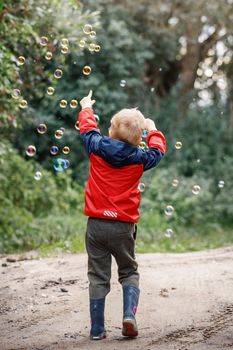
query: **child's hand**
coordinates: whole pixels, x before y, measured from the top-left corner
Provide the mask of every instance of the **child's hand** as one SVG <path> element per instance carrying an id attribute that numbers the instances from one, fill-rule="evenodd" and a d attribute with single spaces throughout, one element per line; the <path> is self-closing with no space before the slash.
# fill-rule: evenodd
<path id="1" fill-rule="evenodd" d="M 146 119 L 145 120 L 145 129 L 149 131 L 148 132 L 152 131 L 153 130 L 157 130 L 157 129 L 153 120 L 148 118 Z"/>
<path id="2" fill-rule="evenodd" d="M 90 90 L 88 95 L 83 98 L 82 99 L 80 102 L 80 104 L 82 108 L 82 109 L 86 108 L 90 107 L 88 108 L 92 108 L 92 106 L 96 101 L 91 99 L 92 97 L 92 90 Z"/>

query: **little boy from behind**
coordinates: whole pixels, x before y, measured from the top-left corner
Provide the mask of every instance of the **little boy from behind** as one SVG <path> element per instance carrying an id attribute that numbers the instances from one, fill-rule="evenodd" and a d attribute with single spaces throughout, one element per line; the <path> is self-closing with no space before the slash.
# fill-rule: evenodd
<path id="1" fill-rule="evenodd" d="M 166 142 L 163 134 L 156 129 L 154 122 L 150 119 L 145 119 L 141 112 L 136 109 L 123 109 L 112 117 L 109 132 L 109 137 L 100 134 L 93 112 L 92 107 L 95 102 L 92 98 L 92 90 L 80 102 L 82 110 L 79 114 L 79 125 L 81 138 L 84 143 L 90 159 L 90 171 L 85 193 L 85 214 L 88 218 L 86 237 L 86 247 L 88 255 L 88 271 L 90 306 L 91 326 L 90 335 L 91 339 L 98 340 L 106 337 L 106 332 L 104 324 L 104 316 L 105 298 L 110 290 L 111 268 L 111 260 L 113 255 L 118 266 L 118 279 L 123 289 L 123 322 L 122 335 L 130 337 L 137 337 L 138 331 L 135 316 L 139 298 L 139 280 L 138 265 L 135 259 L 136 224 L 139 218 L 140 192 L 138 188 L 139 181 L 144 171 L 155 167 L 163 157 L 166 149 Z M 142 139 L 142 133 L 145 128 L 148 132 L 147 139 L 148 149 L 142 149 L 138 147 Z"/>

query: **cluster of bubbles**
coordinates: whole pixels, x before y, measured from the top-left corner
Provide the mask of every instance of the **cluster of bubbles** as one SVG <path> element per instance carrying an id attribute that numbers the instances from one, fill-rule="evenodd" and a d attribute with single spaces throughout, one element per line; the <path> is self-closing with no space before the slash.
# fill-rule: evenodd
<path id="1" fill-rule="evenodd" d="M 78 104 L 78 101 L 76 99 L 72 99 L 70 102 L 70 104 L 69 104 L 72 109 L 73 109 L 77 108 Z M 64 108 L 63 109 L 67 107 L 68 103 L 68 101 L 64 99 L 60 100 L 59 104 L 60 108 Z"/>
<path id="2" fill-rule="evenodd" d="M 83 38 L 79 41 L 79 45 L 82 49 L 83 48 L 86 46 L 88 46 L 88 47 L 89 51 L 94 52 L 99 52 L 101 50 L 101 46 L 100 45 L 95 43 L 91 43 L 88 45 L 88 40 L 85 39 L 87 38 Z M 96 33 L 93 29 L 92 25 L 90 24 L 85 24 L 83 28 L 83 33 L 87 35 L 92 39 L 94 39 L 96 37 Z"/>
<path id="3" fill-rule="evenodd" d="M 54 170 L 58 172 L 62 172 L 67 169 L 70 165 L 70 164 L 69 160 L 61 158 L 58 158 L 54 160 L 53 165 Z"/>

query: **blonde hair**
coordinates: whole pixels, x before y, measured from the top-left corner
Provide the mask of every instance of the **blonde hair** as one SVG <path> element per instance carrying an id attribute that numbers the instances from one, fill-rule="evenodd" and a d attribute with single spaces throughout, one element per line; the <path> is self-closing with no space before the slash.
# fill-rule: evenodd
<path id="1" fill-rule="evenodd" d="M 111 120 L 111 127 L 110 129 L 111 137 L 124 141 L 136 146 L 140 143 L 143 129 L 144 129 L 144 125 L 145 119 L 143 115 L 136 107 L 132 109 L 123 109 L 114 115 Z"/>

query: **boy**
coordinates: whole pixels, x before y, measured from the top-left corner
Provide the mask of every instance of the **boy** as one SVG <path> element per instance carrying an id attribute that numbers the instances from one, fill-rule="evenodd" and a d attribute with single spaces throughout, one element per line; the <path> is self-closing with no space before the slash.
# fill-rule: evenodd
<path id="1" fill-rule="evenodd" d="M 86 237 L 86 247 L 88 255 L 88 271 L 91 323 L 90 338 L 94 340 L 106 338 L 106 331 L 104 325 L 104 315 L 105 297 L 110 292 L 111 260 L 113 254 L 118 266 L 118 279 L 123 289 L 123 322 L 122 335 L 130 337 L 136 337 L 138 333 L 135 317 L 139 296 L 139 275 L 134 253 L 134 245 L 136 237 L 136 224 L 139 219 L 140 192 L 138 188 L 139 181 L 144 171 L 156 166 L 163 157 L 166 147 L 166 142 L 162 133 L 157 130 L 153 121 L 145 118 L 137 109 L 124 109 L 111 118 L 111 126 L 109 132 L 109 137 L 102 136 L 97 126 L 92 107 L 95 102 L 92 98 L 92 91 L 79 102 L 83 110 L 79 113 L 79 125 L 81 138 L 90 157 L 90 172 L 85 194 L 85 213 L 88 217 Z M 142 132 L 145 128 L 148 132 L 147 141 L 149 148 L 144 150 L 137 147 L 141 141 Z"/>

